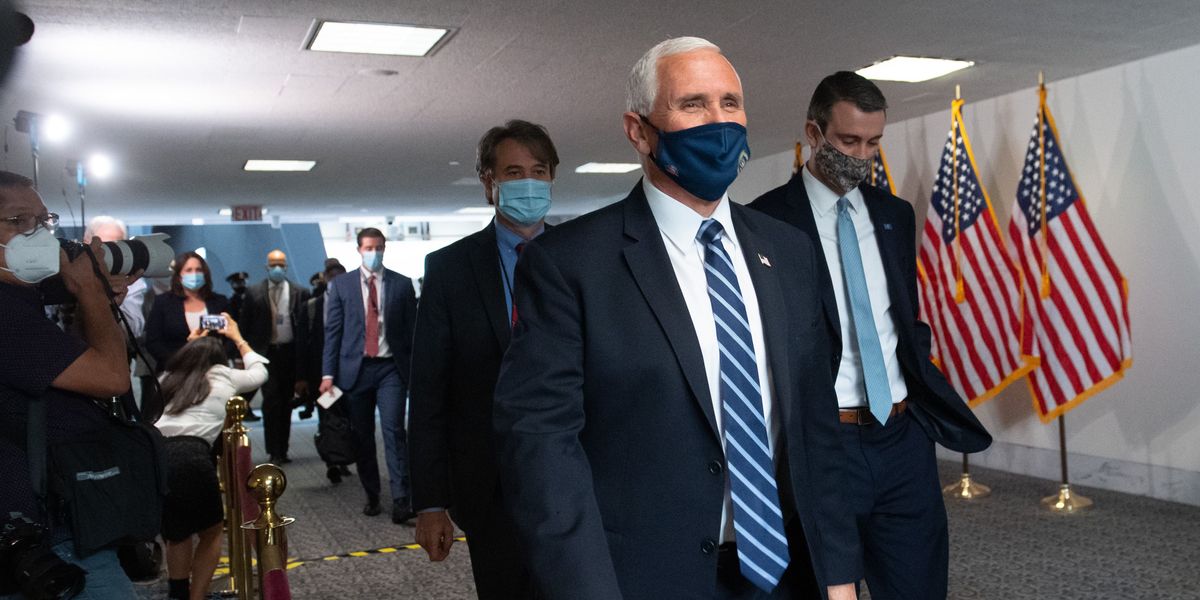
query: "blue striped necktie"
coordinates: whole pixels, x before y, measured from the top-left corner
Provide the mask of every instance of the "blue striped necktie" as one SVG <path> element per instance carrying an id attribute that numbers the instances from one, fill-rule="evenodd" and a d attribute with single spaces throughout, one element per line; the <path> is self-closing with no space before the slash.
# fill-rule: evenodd
<path id="1" fill-rule="evenodd" d="M 851 309 L 852 322 L 854 326 L 865 383 L 870 411 L 881 425 L 887 422 L 892 406 L 891 391 L 881 346 L 873 315 L 857 234 L 849 212 L 849 200 L 843 196 L 837 203 L 837 233 L 842 269 Z"/>
<path id="2" fill-rule="evenodd" d="M 726 462 L 729 473 L 738 555 L 742 574 L 757 587 L 768 592 L 776 587 L 790 560 L 774 473 L 774 463 L 769 449 L 767 424 L 764 415 L 757 362 L 744 302 L 731 260 L 721 243 L 723 228 L 717 220 L 707 219 L 701 225 L 696 239 L 705 246 L 704 261 L 710 301 L 714 315 L 719 353 L 720 394 L 724 428 Z"/>

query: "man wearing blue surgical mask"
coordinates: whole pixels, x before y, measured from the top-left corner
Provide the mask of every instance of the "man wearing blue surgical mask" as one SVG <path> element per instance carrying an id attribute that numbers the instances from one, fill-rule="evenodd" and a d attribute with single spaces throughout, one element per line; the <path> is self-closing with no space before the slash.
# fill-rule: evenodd
<path id="1" fill-rule="evenodd" d="M 852 515 L 841 506 L 843 451 L 837 438 L 836 399 L 828 363 L 830 340 L 820 323 L 820 295 L 813 249 L 800 231 L 731 202 L 726 191 L 749 157 L 744 93 L 736 71 L 717 46 L 701 38 L 674 38 L 652 47 L 631 69 L 623 128 L 645 174 L 625 199 L 557 227 L 527 245 L 516 270 L 517 323 L 496 384 L 493 421 L 501 487 L 541 597 L 570 600 L 693 598 L 854 598 L 854 583 L 860 575 Z"/>
<path id="2" fill-rule="evenodd" d="M 545 128 L 526 121 L 514 120 L 488 131 L 479 142 L 477 170 L 486 201 L 495 207 L 495 218 L 486 228 L 426 257 L 425 283 L 417 317 L 414 347 L 410 434 L 414 510 L 418 510 L 416 540 L 435 562 L 445 559 L 452 547 L 455 523 L 466 532 L 477 593 L 480 599 L 522 599 L 534 595 L 529 573 L 519 554 L 516 530 L 502 503 L 492 438 L 492 400 L 501 360 L 519 316 L 513 308 L 514 269 L 525 244 L 542 234 L 558 157 Z"/>
<path id="3" fill-rule="evenodd" d="M 267 356 L 269 379 L 262 389 L 262 412 L 265 446 L 272 463 L 283 464 L 290 462 L 288 456 L 291 416 L 294 396 L 306 393 L 307 384 L 298 380 L 296 373 L 296 348 L 294 342 L 300 311 L 309 296 L 309 291 L 288 279 L 288 258 L 279 248 L 268 252 L 265 268 L 266 276 L 263 281 L 247 288 L 238 320 L 243 336 L 249 344 Z"/>

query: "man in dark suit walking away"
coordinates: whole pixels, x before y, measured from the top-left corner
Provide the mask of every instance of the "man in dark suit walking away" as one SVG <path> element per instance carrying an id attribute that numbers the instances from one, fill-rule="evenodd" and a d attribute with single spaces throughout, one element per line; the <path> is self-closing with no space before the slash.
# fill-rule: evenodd
<path id="1" fill-rule="evenodd" d="M 270 362 L 267 366 L 269 377 L 262 389 L 263 401 L 262 405 L 265 447 L 272 463 L 285 464 L 291 462 L 288 458 L 292 405 L 300 378 L 297 373 L 297 351 L 295 343 L 299 314 L 309 296 L 309 291 L 287 279 L 287 255 L 277 248 L 268 253 L 266 266 L 267 276 L 263 281 L 248 288 L 241 308 L 239 324 L 246 340 L 252 348 L 265 349 L 264 354 Z"/>
<path id="2" fill-rule="evenodd" d="M 914 212 L 908 203 L 876 187 L 864 185 L 886 124 L 886 99 L 872 82 L 854 73 L 841 71 L 825 78 L 814 91 L 804 132 L 813 156 L 788 183 L 758 198 L 751 207 L 791 224 L 806 232 L 817 252 L 824 289 L 825 324 L 834 343 L 836 360 L 833 372 L 840 412 L 840 432 L 850 466 L 846 500 L 857 518 L 867 585 L 874 599 L 943 599 L 947 594 L 948 550 L 947 523 L 933 448 L 935 442 L 960 452 L 978 452 L 990 445 L 991 437 L 930 360 L 930 329 L 918 319 Z"/>
<path id="3" fill-rule="evenodd" d="M 496 389 L 494 422 L 502 487 L 539 592 L 545 598 L 579 600 L 694 598 L 852 598 L 860 572 L 852 516 L 841 507 L 843 452 L 837 433 L 837 408 L 829 366 L 830 342 L 821 321 L 821 297 L 815 255 L 800 231 L 731 202 L 725 192 L 748 158 L 743 91 L 737 73 L 715 45 L 698 38 L 674 38 L 651 48 L 631 71 L 624 133 L 639 155 L 644 177 L 624 200 L 561 225 L 528 244 L 516 269 L 517 321 Z"/>
<path id="4" fill-rule="evenodd" d="M 381 485 L 375 443 L 375 414 L 378 407 L 392 500 L 392 521 L 398 524 L 411 519 L 406 440 L 404 420 L 416 303 L 412 279 L 382 267 L 386 238 L 377 228 L 366 228 L 357 233 L 358 249 L 363 261 L 361 268 L 332 279 L 326 294 L 325 337 L 320 393 L 324 394 L 336 385 L 346 396 L 338 401 L 346 403 L 356 444 L 358 476 L 368 499 L 362 512 L 371 517 L 379 514 Z"/>
<path id="5" fill-rule="evenodd" d="M 493 395 L 501 360 L 511 337 L 514 270 L 522 248 L 545 230 L 544 217 L 551 206 L 550 189 L 559 160 L 553 143 L 543 127 L 526 121 L 514 120 L 489 130 L 479 142 L 477 170 L 488 203 L 496 207 L 495 220 L 484 229 L 428 256 L 424 289 L 418 309 L 413 356 L 409 436 L 414 508 L 417 513 L 416 540 L 435 562 L 446 558 L 453 542 L 453 521 L 466 532 L 477 594 L 480 599 L 513 600 L 532 597 L 532 582 L 520 554 L 515 528 L 503 504 L 492 435 Z"/>

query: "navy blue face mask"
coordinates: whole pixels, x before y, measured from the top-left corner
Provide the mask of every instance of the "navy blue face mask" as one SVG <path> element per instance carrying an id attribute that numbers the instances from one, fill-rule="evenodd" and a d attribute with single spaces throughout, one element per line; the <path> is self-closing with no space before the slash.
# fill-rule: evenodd
<path id="1" fill-rule="evenodd" d="M 658 146 L 651 156 L 657 166 L 685 190 L 697 197 L 710 202 L 720 200 L 750 158 L 746 128 L 737 122 L 718 122 L 666 133 L 655 128 L 658 135 Z M 654 127 L 647 117 L 641 116 L 642 120 Z"/>

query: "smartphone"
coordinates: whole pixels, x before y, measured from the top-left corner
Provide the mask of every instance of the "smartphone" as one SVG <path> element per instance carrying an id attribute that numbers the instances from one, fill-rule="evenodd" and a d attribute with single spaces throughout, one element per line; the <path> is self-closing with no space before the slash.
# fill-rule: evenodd
<path id="1" fill-rule="evenodd" d="M 200 318 L 200 328 L 204 330 L 218 331 L 226 328 L 227 322 L 225 317 L 221 315 L 202 315 Z"/>

